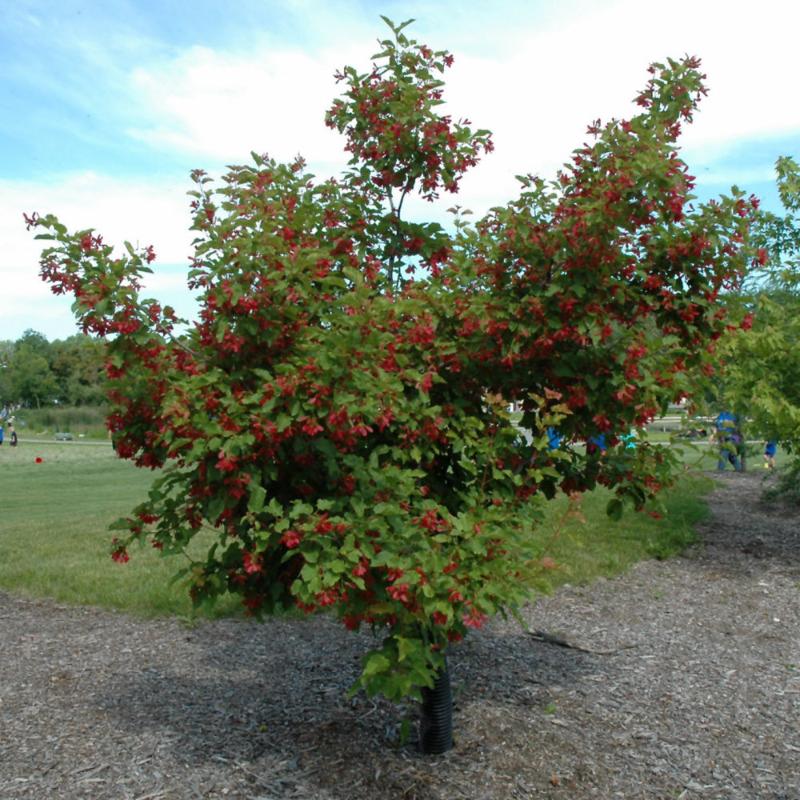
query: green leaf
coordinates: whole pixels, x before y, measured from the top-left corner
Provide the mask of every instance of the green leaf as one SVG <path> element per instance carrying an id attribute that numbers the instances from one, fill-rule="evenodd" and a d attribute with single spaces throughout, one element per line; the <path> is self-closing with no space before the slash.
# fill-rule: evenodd
<path id="1" fill-rule="evenodd" d="M 340 559 L 336 558 L 331 561 L 327 564 L 328 570 L 336 574 L 340 575 L 348 571 L 348 566 L 345 562 Z"/>
<path id="2" fill-rule="evenodd" d="M 366 506 L 363 500 L 357 496 L 350 497 L 350 505 L 358 516 L 363 518 Z"/>
<path id="3" fill-rule="evenodd" d="M 364 663 L 363 676 L 367 678 L 378 674 L 387 672 L 391 666 L 391 663 L 387 657 L 377 651 L 367 656 Z"/>
<path id="4" fill-rule="evenodd" d="M 420 644 L 418 640 L 410 639 L 399 636 L 394 636 L 398 649 L 398 661 L 402 662 L 411 654 L 420 649 Z"/>
<path id="5" fill-rule="evenodd" d="M 361 271 L 353 267 L 347 265 L 342 268 L 342 272 L 353 282 L 356 287 L 361 287 L 364 283 L 364 276 Z"/>
<path id="6" fill-rule="evenodd" d="M 248 504 L 248 511 L 255 513 L 259 513 L 262 509 L 264 505 L 266 497 L 266 489 L 260 484 L 253 484 L 251 481 L 250 488 L 250 494 Z"/>

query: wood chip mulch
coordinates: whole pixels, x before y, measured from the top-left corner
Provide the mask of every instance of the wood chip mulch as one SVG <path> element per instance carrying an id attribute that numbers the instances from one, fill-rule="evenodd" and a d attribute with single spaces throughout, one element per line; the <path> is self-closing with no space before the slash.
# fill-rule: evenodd
<path id="1" fill-rule="evenodd" d="M 0 594 L 0 799 L 59 798 L 154 800 L 161 798 L 239 798 L 253 800 L 508 800 L 526 798 L 800 800 L 800 510 L 760 502 L 763 475 L 724 473 L 709 500 L 713 515 L 700 529 L 701 542 L 679 559 L 643 562 L 623 576 L 584 587 L 567 587 L 525 610 L 530 629 L 549 634 L 535 637 L 515 623 L 496 620 L 451 653 L 455 697 L 456 749 L 441 757 L 421 756 L 412 743 L 397 743 L 403 709 L 384 701 L 345 696 L 372 635 L 351 635 L 330 619 L 276 620 L 263 625 L 228 619 L 187 628 L 174 619 L 143 621 L 122 614 Z"/>

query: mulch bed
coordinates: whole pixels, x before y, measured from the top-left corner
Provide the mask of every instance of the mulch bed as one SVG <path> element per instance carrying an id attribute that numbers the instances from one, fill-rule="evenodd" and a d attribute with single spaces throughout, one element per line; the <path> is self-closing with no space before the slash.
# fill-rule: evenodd
<path id="1" fill-rule="evenodd" d="M 512 621 L 496 620 L 450 654 L 455 694 L 456 747 L 443 757 L 421 756 L 411 743 L 399 745 L 398 731 L 404 710 L 385 701 L 345 696 L 372 636 L 350 634 L 330 619 L 278 620 L 262 625 L 228 619 L 187 628 L 176 620 L 143 621 L 120 614 L 0 594 L 0 798 L 137 798 L 220 798 L 344 800 L 568 798 L 691 798 L 799 800 L 800 788 L 800 510 L 760 503 L 761 473 L 724 474 L 709 500 L 713 515 L 701 528 L 701 543 L 680 558 L 642 563 L 620 578 L 582 587 L 567 587 L 525 610 L 530 627 L 562 638 L 584 650 L 541 641 Z"/>

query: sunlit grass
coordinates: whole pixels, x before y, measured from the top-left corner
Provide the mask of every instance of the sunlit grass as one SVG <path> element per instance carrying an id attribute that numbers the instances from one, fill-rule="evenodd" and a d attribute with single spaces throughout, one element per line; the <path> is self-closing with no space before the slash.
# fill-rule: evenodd
<path id="1" fill-rule="evenodd" d="M 130 563 L 115 565 L 109 557 L 109 524 L 143 500 L 154 475 L 117 458 L 108 444 L 33 443 L 0 448 L 0 480 L 3 486 L 0 531 L 0 588 L 11 592 L 53 598 L 61 602 L 113 608 L 144 616 L 168 615 L 191 616 L 192 608 L 184 584 L 171 584 L 171 578 L 187 561 L 182 556 L 165 558 L 152 548 L 132 548 Z M 550 566 L 537 588 L 547 591 L 565 582 L 582 583 L 599 576 L 614 576 L 642 558 L 664 558 L 679 552 L 693 540 L 692 526 L 707 513 L 701 496 L 713 486 L 710 480 L 687 474 L 665 498 L 668 514 L 662 521 L 629 511 L 617 523 L 606 516 L 605 508 L 611 493 L 601 489 L 583 496 L 579 509 L 570 509 L 564 496 L 549 504 L 546 523 L 541 532 Z M 239 613 L 238 599 L 226 597 L 212 613 L 216 616 Z M 196 537 L 193 553 L 200 557 L 213 540 L 210 533 Z M 716 455 L 701 452 L 691 456 L 713 466 Z"/>
<path id="2" fill-rule="evenodd" d="M 50 597 L 62 602 L 116 608 L 147 616 L 170 614 L 190 616 L 192 609 L 185 585 L 169 585 L 173 575 L 187 563 L 184 557 L 163 558 L 156 550 L 133 548 L 131 561 L 123 566 L 111 562 L 109 524 L 143 500 L 155 475 L 117 458 L 109 445 L 35 443 L 22 444 L 15 449 L 2 447 L 0 454 L 0 480 L 2 484 L 2 522 L 0 526 L 0 588 L 25 594 Z M 238 604 L 232 600 L 220 604 L 215 614 L 230 613 Z M 210 536 L 196 538 L 196 549 L 198 554 L 210 544 Z"/>

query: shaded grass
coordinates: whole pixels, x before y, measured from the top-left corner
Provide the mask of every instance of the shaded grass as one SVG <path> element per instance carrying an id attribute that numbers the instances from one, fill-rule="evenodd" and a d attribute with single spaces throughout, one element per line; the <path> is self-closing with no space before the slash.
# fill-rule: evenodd
<path id="1" fill-rule="evenodd" d="M 107 526 L 144 499 L 154 475 L 117 458 L 108 444 L 41 443 L 0 448 L 1 523 L 0 528 L 0 588 L 18 593 L 52 598 L 60 602 L 115 608 L 143 616 L 176 615 L 189 618 L 195 615 L 185 585 L 170 580 L 186 563 L 185 557 L 164 557 L 148 547 L 132 548 L 130 563 L 116 566 L 109 557 L 110 533 Z M 692 527 L 708 513 L 702 496 L 714 486 L 711 480 L 687 472 L 664 499 L 669 514 L 660 520 L 629 511 L 617 522 L 606 517 L 605 508 L 612 493 L 601 489 L 583 496 L 579 509 L 572 508 L 563 496 L 549 504 L 542 535 L 549 566 L 535 588 L 547 592 L 564 583 L 586 583 L 599 576 L 615 576 L 643 558 L 665 558 L 681 551 L 694 540 Z M 202 616 L 223 616 L 241 613 L 238 598 L 226 597 Z M 200 558 L 214 540 L 210 531 L 194 537 L 192 554 Z"/>
<path id="2" fill-rule="evenodd" d="M 537 589 L 548 592 L 565 583 L 586 584 L 600 576 L 612 577 L 623 572 L 639 561 L 652 558 L 663 559 L 676 555 L 696 541 L 694 526 L 710 514 L 703 497 L 713 489 L 713 480 L 688 471 L 681 477 L 676 485 L 661 496 L 667 513 L 659 520 L 644 513 L 627 510 L 620 520 L 614 521 L 606 515 L 605 508 L 614 493 L 601 488 L 582 496 L 578 504 L 572 504 L 563 496 L 557 498 L 549 505 L 544 534 L 546 563 L 549 557 L 557 566 L 545 572 L 536 585 Z"/>

